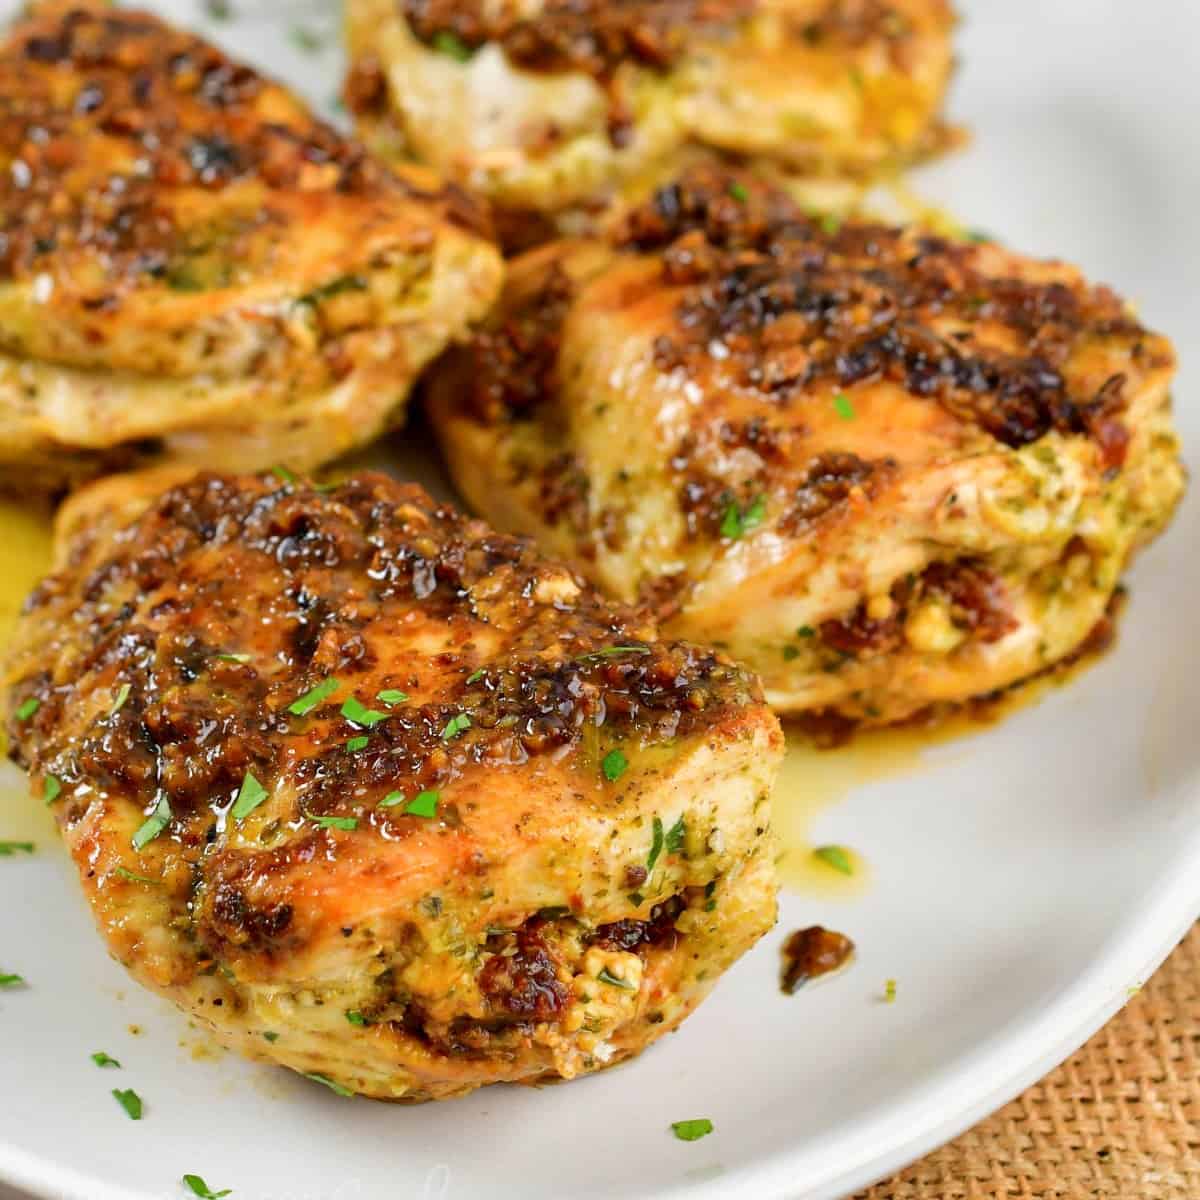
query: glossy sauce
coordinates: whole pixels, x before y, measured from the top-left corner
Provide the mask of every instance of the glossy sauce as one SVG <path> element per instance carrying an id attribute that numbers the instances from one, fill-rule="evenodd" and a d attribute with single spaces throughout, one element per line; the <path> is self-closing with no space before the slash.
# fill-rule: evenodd
<path id="1" fill-rule="evenodd" d="M 49 568 L 51 560 L 51 520 L 48 510 L 30 509 L 10 501 L 0 500 L 0 660 L 4 657 L 18 615 L 28 593 Z M 24 775 L 4 758 L 0 763 L 0 840 L 31 840 L 42 843 L 57 837 L 52 816 L 30 799 Z M 0 728 L 0 754 L 7 755 L 6 736 Z"/>
<path id="2" fill-rule="evenodd" d="M 857 733 L 847 744 L 831 749 L 819 749 L 800 730 L 787 729 L 787 754 L 772 799 L 772 820 L 780 850 L 777 865 L 781 886 L 791 892 L 828 899 L 854 899 L 869 889 L 871 875 L 870 864 L 850 845 L 842 845 L 854 873 L 844 874 L 813 854 L 821 842 L 811 833 L 818 818 L 863 785 L 906 776 L 925 769 L 924 752 L 933 747 L 976 736 L 1021 709 L 1037 704 L 1049 691 L 1072 680 L 1077 671 L 1091 665 L 1098 655 L 1089 653 L 1073 664 L 1062 667 L 1017 687 L 985 705 L 966 707 L 936 723 L 906 725 Z"/>

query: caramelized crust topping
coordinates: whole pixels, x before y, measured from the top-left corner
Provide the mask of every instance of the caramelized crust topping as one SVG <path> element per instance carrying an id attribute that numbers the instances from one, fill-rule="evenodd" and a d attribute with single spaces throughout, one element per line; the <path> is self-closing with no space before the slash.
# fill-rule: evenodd
<path id="1" fill-rule="evenodd" d="M 660 368 L 695 371 L 711 363 L 714 349 L 742 384 L 786 403 L 788 398 L 819 382 L 845 387 L 882 378 L 897 381 L 915 395 L 929 397 L 1010 447 L 1025 445 L 1053 430 L 1101 437 L 1122 402 L 1122 378 L 1112 377 L 1099 392 L 1076 392 L 1063 369 L 1070 357 L 1101 337 L 1138 348 L 1147 334 L 1110 290 L 998 277 L 987 270 L 985 247 L 859 221 L 831 227 L 808 217 L 783 194 L 720 171 L 702 171 L 657 192 L 651 201 L 629 215 L 615 237 L 618 244 L 659 258 L 664 286 L 682 288 L 676 332 L 655 346 Z"/>
<path id="2" fill-rule="evenodd" d="M 33 19 L 20 26 L 0 53 L 0 278 L 36 273 L 44 256 L 76 249 L 102 255 L 109 277 L 169 277 L 178 217 L 162 202 L 165 188 L 194 188 L 217 192 L 251 176 L 273 189 L 351 195 L 390 189 L 428 200 L 371 160 L 359 146 L 312 116 L 285 91 L 206 42 L 144 13 L 80 7 Z M 476 228 L 481 224 L 477 209 L 455 190 L 440 195 L 445 216 Z M 272 219 L 266 211 L 245 216 L 249 226 Z"/>
<path id="3" fill-rule="evenodd" d="M 72 658 L 56 672 L 32 670 L 15 684 L 13 708 L 37 698 L 36 719 L 9 722 L 10 744 L 16 761 L 71 786 L 81 781 L 131 794 L 142 804 L 170 795 L 174 835 L 198 851 L 249 771 L 271 793 L 282 776 L 294 797 L 287 821 L 339 814 L 398 838 L 414 823 L 401 807 L 376 807 L 400 780 L 407 793 L 445 787 L 469 766 L 512 764 L 581 748 L 598 733 L 650 745 L 682 736 L 758 695 L 755 679 L 718 654 L 682 643 L 654 642 L 654 630 L 630 610 L 605 604 L 566 571 L 540 560 L 529 541 L 500 535 L 434 502 L 419 488 L 367 473 L 328 492 L 272 479 L 202 475 L 165 493 L 124 533 L 98 548 L 84 534 L 69 568 L 45 581 L 28 603 L 71 622 Z M 221 925 L 283 922 L 283 913 L 239 917 L 236 881 L 224 880 L 214 909 Z M 436 647 L 389 659 L 388 630 L 421 643 L 417 628 L 437 628 Z M 280 850 L 289 862 L 319 845 L 325 834 L 315 827 Z M 332 678 L 340 685 L 299 716 L 288 707 Z M 374 712 L 363 729 L 340 708 L 351 695 Z M 466 820 L 448 795 L 436 818 L 449 830 Z M 374 696 L 382 687 L 413 695 L 389 707 Z M 264 849 L 254 870 L 281 869 Z M 127 687 L 124 702 L 110 713 L 107 699 Z"/>
<path id="4" fill-rule="evenodd" d="M 546 0 L 532 16 L 515 4 L 494 4 L 479 0 L 401 0 L 412 32 L 421 40 L 437 47 L 439 38 L 450 37 L 463 46 L 474 50 L 488 42 L 498 43 L 512 62 L 526 69 L 545 72 L 581 71 L 599 80 L 609 80 L 621 64 L 628 61 L 657 69 L 669 68 L 699 28 L 709 30 L 730 26 L 754 11 L 758 0 Z"/>

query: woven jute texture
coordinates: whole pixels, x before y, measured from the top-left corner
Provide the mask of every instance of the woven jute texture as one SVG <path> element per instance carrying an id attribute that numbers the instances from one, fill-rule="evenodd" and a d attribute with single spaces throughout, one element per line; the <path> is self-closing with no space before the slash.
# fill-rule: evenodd
<path id="1" fill-rule="evenodd" d="M 1200 1200 L 1200 928 L 1198 924 L 1151 980 L 1102 1031 L 1065 1064 L 1006 1107 L 942 1149 L 860 1195 L 863 1200 Z"/>

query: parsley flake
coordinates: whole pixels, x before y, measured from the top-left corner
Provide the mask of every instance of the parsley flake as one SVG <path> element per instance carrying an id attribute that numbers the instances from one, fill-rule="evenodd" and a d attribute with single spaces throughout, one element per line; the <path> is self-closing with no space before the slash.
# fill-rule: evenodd
<path id="1" fill-rule="evenodd" d="M 339 680 L 331 677 L 296 699 L 288 708 L 288 712 L 298 716 L 304 716 L 311 712 L 319 706 L 341 686 Z"/>
<path id="2" fill-rule="evenodd" d="M 401 690 L 391 689 L 386 689 L 377 693 L 376 699 L 388 706 L 393 706 L 404 703 L 409 699 L 409 695 Z"/>
<path id="3" fill-rule="evenodd" d="M 480 668 L 467 677 L 466 681 L 466 685 L 471 685 L 477 682 L 484 677 L 486 673 L 486 669 Z"/>
<path id="4" fill-rule="evenodd" d="M 344 1015 L 350 1024 L 357 1027 L 365 1027 L 368 1023 L 364 1015 L 359 1010 L 347 1010 Z"/>
<path id="5" fill-rule="evenodd" d="M 664 848 L 664 831 L 661 818 L 656 815 L 653 819 L 652 830 L 652 843 L 647 862 L 647 869 L 652 872 Z"/>
<path id="6" fill-rule="evenodd" d="M 132 841 L 133 847 L 139 851 L 161 834 L 172 818 L 172 812 L 168 797 L 164 792 L 159 798 L 154 809 L 147 819 L 134 835 Z"/>
<path id="7" fill-rule="evenodd" d="M 815 637 L 816 631 L 811 625 L 802 625 L 797 630 L 797 636 L 807 639 Z"/>
<path id="8" fill-rule="evenodd" d="M 263 1035 L 264 1039 L 273 1044 L 277 1041 L 280 1035 L 276 1032 L 272 1031 L 264 1031 Z"/>
<path id="9" fill-rule="evenodd" d="M 18 853 L 33 854 L 35 850 L 35 844 L 31 842 L 5 841 L 0 841 L 0 857 L 8 857 L 16 855 Z"/>
<path id="10" fill-rule="evenodd" d="M 130 882 L 155 886 L 161 885 L 162 881 L 154 879 L 134 873 L 124 866 L 117 866 L 114 871 L 115 875 Z"/>
<path id="11" fill-rule="evenodd" d="M 850 877 L 854 874 L 854 868 L 848 853 L 843 847 L 835 845 L 828 845 L 817 848 L 812 852 L 813 856 L 835 870 Z"/>
<path id="12" fill-rule="evenodd" d="M 440 799 L 440 792 L 432 790 L 426 790 L 418 793 L 404 810 L 405 814 L 426 818 L 432 818 L 436 816 Z"/>
<path id="13" fill-rule="evenodd" d="M 749 195 L 745 186 L 739 181 L 735 180 L 729 184 L 728 191 L 731 197 L 742 203 L 747 202 Z"/>
<path id="14" fill-rule="evenodd" d="M 681 815 L 675 824 L 666 832 L 664 842 L 666 850 L 670 853 L 677 853 L 683 848 L 686 838 L 686 829 L 685 818 Z"/>
<path id="15" fill-rule="evenodd" d="M 637 986 L 628 980 L 620 979 L 610 973 L 607 968 L 602 968 L 597 976 L 598 981 L 622 990 L 633 991 L 637 990 Z"/>
<path id="16" fill-rule="evenodd" d="M 325 40 L 319 33 L 305 26 L 297 25 L 290 30 L 290 39 L 298 49 L 310 54 L 319 52 L 324 48 Z"/>
<path id="17" fill-rule="evenodd" d="M 354 1093 L 340 1084 L 326 1076 L 318 1073 L 301 1072 L 304 1076 L 314 1082 L 321 1084 L 342 1097 L 352 1097 Z"/>
<path id="18" fill-rule="evenodd" d="M 297 475 L 284 465 L 276 465 L 271 468 L 271 473 L 283 483 L 289 485 L 294 485 L 297 481 Z"/>
<path id="19" fill-rule="evenodd" d="M 648 646 L 632 645 L 619 645 L 601 649 L 578 656 L 577 661 L 583 662 L 628 654 L 646 655 L 652 653 Z"/>
<path id="20" fill-rule="evenodd" d="M 117 692 L 108 715 L 110 718 L 114 716 L 123 708 L 129 697 L 131 690 L 131 685 L 128 683 L 124 683 Z"/>
<path id="21" fill-rule="evenodd" d="M 232 809 L 232 815 L 235 821 L 242 821 L 263 803 L 267 798 L 268 792 L 248 769 L 245 774 L 236 800 Z"/>
<path id="22" fill-rule="evenodd" d="M 471 717 L 465 713 L 459 713 L 448 721 L 442 732 L 442 740 L 449 741 L 471 727 L 472 723 Z"/>
<path id="23" fill-rule="evenodd" d="M 628 768 L 628 760 L 625 754 L 619 749 L 612 749 L 604 758 L 601 765 L 604 776 L 610 782 L 617 782 Z"/>
<path id="24" fill-rule="evenodd" d="M 388 714 L 379 710 L 367 709 L 356 697 L 352 696 L 346 700 L 341 709 L 341 715 L 354 724 L 363 727 L 370 728 L 388 719 Z"/>
<path id="25" fill-rule="evenodd" d="M 357 818 L 332 815 L 316 815 L 308 814 L 310 820 L 322 828 L 335 829 L 348 832 L 356 830 L 358 825 Z"/>
<path id="26" fill-rule="evenodd" d="M 31 697 L 26 700 L 16 709 L 15 714 L 16 719 L 20 721 L 25 721 L 34 715 L 40 706 L 40 700 L 34 697 Z"/>
<path id="27" fill-rule="evenodd" d="M 766 497 L 759 495 L 744 510 L 734 501 L 730 502 L 725 509 L 721 520 L 720 531 L 721 536 L 733 540 L 738 540 L 755 528 L 762 524 L 766 513 Z"/>
<path id="28" fill-rule="evenodd" d="M 92 1061 L 97 1067 L 104 1068 L 111 1067 L 119 1069 L 122 1068 L 120 1062 L 103 1051 L 94 1053 L 90 1056 Z"/>
<path id="29" fill-rule="evenodd" d="M 714 1126 L 712 1120 L 705 1118 L 677 1121 L 672 1123 L 671 1129 L 677 1139 L 690 1142 L 698 1140 L 714 1132 Z"/>
<path id="30" fill-rule="evenodd" d="M 194 1195 L 204 1200 L 219 1200 L 232 1194 L 232 1189 L 225 1189 L 218 1191 L 212 1191 L 202 1177 L 194 1174 L 185 1174 L 182 1178 L 183 1183 L 191 1190 Z"/>
<path id="31" fill-rule="evenodd" d="M 135 1121 L 141 1120 L 143 1113 L 143 1101 L 133 1089 L 113 1089 L 112 1094 L 130 1118 Z"/>
<path id="32" fill-rule="evenodd" d="M 246 653 L 221 653 L 212 656 L 216 660 L 244 664 L 251 661 L 251 655 Z"/>
<path id="33" fill-rule="evenodd" d="M 9 973 L 9 974 L 0 973 L 0 989 L 5 989 L 23 986 L 27 983 L 21 975 Z"/>
<path id="34" fill-rule="evenodd" d="M 849 421 L 855 419 L 855 411 L 849 398 L 845 393 L 839 392 L 834 395 L 833 400 L 833 406 L 838 415 L 842 420 Z"/>
<path id="35" fill-rule="evenodd" d="M 405 794 L 400 791 L 392 791 L 379 803 L 379 807 L 386 808 L 394 807 L 405 802 Z"/>
<path id="36" fill-rule="evenodd" d="M 350 739 L 346 744 L 346 749 L 352 753 L 359 752 L 367 747 L 370 739 L 365 735 Z"/>
<path id="37" fill-rule="evenodd" d="M 61 781 L 55 775 L 49 775 L 44 778 L 43 796 L 44 802 L 48 806 L 54 803 L 61 793 L 62 789 Z"/>
<path id="38" fill-rule="evenodd" d="M 433 49 L 461 63 L 469 61 L 473 56 L 473 50 L 462 39 L 452 32 L 447 30 L 443 30 L 436 33 L 431 42 Z"/>
<path id="39" fill-rule="evenodd" d="M 897 989 L 897 983 L 895 979 L 890 978 L 885 981 L 884 998 L 885 1003 L 894 1003 L 896 999 Z"/>

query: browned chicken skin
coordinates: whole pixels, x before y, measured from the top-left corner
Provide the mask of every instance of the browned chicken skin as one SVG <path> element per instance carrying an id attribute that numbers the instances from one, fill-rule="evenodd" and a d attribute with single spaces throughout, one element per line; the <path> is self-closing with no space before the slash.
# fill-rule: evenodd
<path id="1" fill-rule="evenodd" d="M 235 469 L 260 469 L 280 460 L 309 468 L 372 439 L 402 418 L 408 389 L 422 366 L 487 309 L 499 288 L 501 267 L 472 203 L 417 173 L 396 177 L 330 127 L 318 121 L 289 93 L 205 42 L 143 13 L 64 3 L 22 22 L 0 46 L 0 487 L 59 486 L 122 464 L 171 459 Z"/>
<path id="2" fill-rule="evenodd" d="M 79 494 L 61 515 L 58 569 L 33 595 L 3 674 L 11 752 L 31 773 L 35 797 L 50 801 L 109 949 L 144 984 L 166 994 L 230 1045 L 371 1096 L 415 1101 L 455 1095 L 488 1083 L 582 1074 L 633 1054 L 678 1024 L 774 919 L 775 892 L 767 800 L 783 745 L 754 678 L 718 653 L 658 638 L 653 623 L 600 599 L 565 568 L 544 562 L 531 547 L 439 506 L 418 488 L 367 473 L 328 491 L 281 479 L 166 473 L 114 477 Z"/>
<path id="3" fill-rule="evenodd" d="M 1143 328 L 1119 298 L 1062 263 L 1032 261 L 1001 248 L 868 223 L 817 221 L 749 174 L 702 170 L 666 188 L 622 219 L 607 238 L 557 242 L 514 261 L 501 309 L 469 348 L 450 355 L 430 389 L 430 413 L 459 487 L 477 511 L 502 528 L 536 534 L 617 598 L 648 602 L 674 634 L 721 645 L 762 675 L 770 702 L 783 711 L 828 710 L 857 722 L 895 721 L 933 705 L 991 693 L 1074 654 L 1102 619 L 1130 555 L 1165 526 L 1184 486 L 1167 396 L 1175 359 L 1168 340 Z"/>

